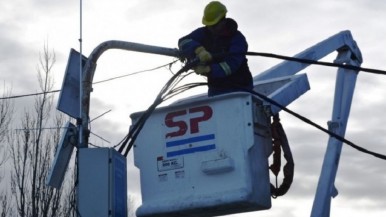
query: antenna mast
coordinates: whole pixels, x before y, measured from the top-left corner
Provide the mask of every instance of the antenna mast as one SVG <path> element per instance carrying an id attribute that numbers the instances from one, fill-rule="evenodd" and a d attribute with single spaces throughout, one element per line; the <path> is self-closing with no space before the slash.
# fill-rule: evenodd
<path id="1" fill-rule="evenodd" d="M 82 51 L 82 0 L 80 0 L 80 13 L 79 11 L 80 16 L 79 23 L 80 21 L 79 30 L 79 53 L 80 51 L 79 60 L 79 101 L 80 99 L 79 106 L 79 117 L 77 118 L 77 122 L 78 134 L 79 138 L 76 156 L 76 171 L 77 169 L 76 175 L 76 179 L 78 179 L 79 175 L 79 167 L 78 163 L 79 157 L 79 148 L 83 146 L 83 114 L 82 116 L 83 110 L 82 102 L 83 96 L 83 75 L 82 56 L 83 58 Z M 79 206 L 79 200 L 80 200 L 78 192 L 79 192 L 79 188 L 77 185 L 76 190 L 76 194 L 75 198 L 76 202 L 76 217 L 80 217 L 80 215 L 77 210 L 78 210 Z"/>
<path id="2" fill-rule="evenodd" d="M 78 118 L 78 122 L 79 132 L 78 130 L 79 136 L 79 147 L 82 147 L 83 136 L 82 121 L 83 123 L 82 117 L 82 113 L 83 113 L 82 109 L 82 105 L 83 87 L 83 83 L 82 56 L 82 0 L 80 0 L 80 33 L 79 44 L 80 48 L 79 65 L 79 77 L 80 75 L 79 84 L 79 98 L 80 102 L 79 104 L 80 106 L 79 111 L 80 117 Z"/>

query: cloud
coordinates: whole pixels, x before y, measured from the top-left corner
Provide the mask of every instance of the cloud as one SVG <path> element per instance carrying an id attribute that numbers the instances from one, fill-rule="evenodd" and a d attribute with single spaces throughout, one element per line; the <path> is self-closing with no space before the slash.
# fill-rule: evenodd
<path id="1" fill-rule="evenodd" d="M 11 27 L 11 31 L 0 34 L 0 50 L 2 51 L 0 54 L 0 66 L 1 80 L 5 81 L 9 85 L 18 87 L 16 92 L 21 93 L 28 90 L 28 86 L 29 87 L 33 86 L 30 79 L 24 79 L 27 77 L 31 77 L 31 75 L 36 75 L 36 70 L 35 66 L 32 61 L 27 61 L 36 57 L 34 52 L 25 45 L 17 42 L 17 38 L 13 37 L 14 33 Z M 0 29 L 8 28 L 4 24 L 0 23 Z"/>
<path id="2" fill-rule="evenodd" d="M 384 62 L 386 55 L 383 48 L 386 46 L 384 22 L 386 6 L 382 1 L 328 1 L 310 2 L 302 0 L 288 1 L 247 1 L 243 2 L 224 0 L 228 8 L 229 16 L 236 19 L 242 32 L 246 35 L 251 51 L 275 53 L 291 56 L 343 30 L 349 29 L 363 54 L 364 62 L 362 66 L 385 69 Z M 79 28 L 79 1 L 71 2 L 55 0 L 13 1 L 1 1 L 0 6 L 4 12 L 0 17 L 0 79 L 12 84 L 14 94 L 31 93 L 37 91 L 36 70 L 39 53 L 45 40 L 56 50 L 58 62 L 55 67 L 57 87 L 61 85 L 69 48 L 78 48 Z M 97 1 L 83 1 L 83 34 L 84 40 L 83 51 L 86 56 L 100 43 L 106 40 L 116 39 L 168 47 L 177 47 L 177 39 L 201 25 L 202 12 L 207 1 L 179 1 L 175 0 L 159 1 Z M 112 111 L 92 123 L 92 131 L 113 143 L 109 144 L 95 137 L 91 141 L 104 146 L 116 144 L 127 132 L 130 122 L 130 114 L 147 108 L 171 74 L 169 70 L 160 70 L 94 86 L 90 117 L 95 117 L 112 108 Z M 295 179 L 292 187 L 286 196 L 273 201 L 272 210 L 260 212 L 265 216 L 307 216 L 310 212 L 329 136 L 283 112 L 281 113 L 282 123 L 287 133 L 295 160 Z M 382 216 L 385 175 L 383 161 L 357 151 L 344 145 L 336 181 L 336 185 L 340 193 L 332 202 L 332 216 L 346 216 L 347 212 L 355 216 Z M 385 106 L 384 99 L 386 82 L 382 75 L 376 75 L 360 72 L 357 81 L 346 137 L 361 146 L 383 154 L 386 140 L 383 124 Z M 325 127 L 331 116 L 335 86 L 336 69 L 317 66 L 312 66 L 303 71 L 308 73 L 311 90 L 289 105 L 289 108 Z M 95 76 L 96 81 L 167 63 L 171 58 L 134 53 L 112 51 L 107 53 L 98 62 L 98 66 Z M 139 195 L 139 175 L 130 153 L 128 160 L 128 185 L 131 192 Z M 248 57 L 251 70 L 255 75 L 281 61 L 258 57 Z M 33 105 L 33 98 L 18 100 L 18 112 L 23 112 L 23 108 Z M 335 52 L 322 60 L 332 62 L 336 56 Z M 235 216 L 255 216 L 255 212 Z"/>

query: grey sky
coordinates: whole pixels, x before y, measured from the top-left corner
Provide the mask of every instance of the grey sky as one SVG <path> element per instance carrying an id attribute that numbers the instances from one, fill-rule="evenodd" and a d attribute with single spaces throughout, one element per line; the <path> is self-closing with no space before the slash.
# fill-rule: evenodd
<path id="1" fill-rule="evenodd" d="M 274 53 L 291 56 L 343 30 L 350 30 L 362 53 L 364 61 L 362 67 L 385 69 L 386 27 L 384 23 L 386 19 L 386 2 L 381 0 L 328 0 L 324 1 L 286 0 L 257 1 L 253 0 L 236 1 L 224 0 L 224 4 L 228 7 L 228 15 L 236 20 L 248 41 L 250 51 Z M 36 67 L 38 63 L 38 58 L 45 42 L 57 53 L 57 63 L 54 68 L 56 81 L 54 89 L 60 89 L 70 47 L 79 50 L 79 1 L 15 0 L 16 1 L 0 1 L 0 80 L 12 85 L 13 95 L 37 92 Z M 95 0 L 83 2 L 83 52 L 87 57 L 97 45 L 104 41 L 114 39 L 173 48 L 177 47 L 177 39 L 201 25 L 202 9 L 208 1 L 198 0 L 180 1 L 176 0 L 158 1 L 142 0 L 126 1 L 122 0 L 110 1 Z M 95 138 L 91 138 L 96 144 L 108 146 L 115 144 L 123 138 L 130 124 L 129 114 L 147 108 L 171 74 L 167 68 L 96 85 L 92 94 L 91 118 L 111 109 L 113 110 L 92 124 L 92 131 L 112 142 L 110 145 Z M 292 147 L 295 160 L 295 178 L 293 186 L 286 196 L 273 201 L 272 210 L 257 213 L 234 215 L 236 216 L 309 216 L 328 138 L 325 134 L 305 124 L 292 116 L 283 113 L 281 119 Z M 336 182 L 339 194 L 332 202 L 331 216 L 376 217 L 386 215 L 386 203 L 383 196 L 386 192 L 385 162 L 344 146 Z M 386 76 L 361 73 L 358 77 L 346 138 L 361 146 L 385 154 L 386 137 L 385 116 Z M 325 127 L 331 115 L 336 69 L 317 66 L 312 66 L 303 71 L 308 73 L 311 89 L 288 107 Z M 108 51 L 99 59 L 94 81 L 100 80 L 162 65 L 172 61 L 172 58 L 154 55 L 133 53 L 118 51 Z M 249 57 L 250 67 L 254 76 L 281 61 L 259 57 Z M 128 184 L 130 193 L 139 194 L 139 183 L 138 172 L 129 156 L 129 177 Z M 21 108 L 29 104 L 32 100 L 18 99 L 15 103 Z M 334 61 L 336 52 L 326 57 L 322 61 Z M 173 65 L 174 72 L 180 68 L 180 63 Z M 198 75 L 190 80 L 203 81 Z M 194 92 L 206 92 L 204 88 Z M 4 87 L 0 86 L 2 92 Z"/>

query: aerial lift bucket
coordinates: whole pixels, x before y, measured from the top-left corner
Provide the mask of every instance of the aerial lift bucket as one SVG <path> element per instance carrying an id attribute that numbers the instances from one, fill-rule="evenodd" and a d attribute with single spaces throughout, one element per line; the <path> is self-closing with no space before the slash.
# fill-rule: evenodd
<path id="1" fill-rule="evenodd" d="M 248 93 L 236 92 L 213 97 L 201 96 L 179 101 L 168 106 L 156 109 L 146 122 L 134 145 L 134 161 L 140 172 L 142 200 L 142 204 L 137 210 L 137 217 L 150 216 L 155 217 L 214 216 L 269 209 L 271 205 L 271 198 L 268 159 L 272 151 L 272 141 L 270 129 L 270 119 L 272 112 L 277 113 L 280 109 L 268 105 L 258 98 Z M 309 89 L 306 74 L 276 79 L 265 82 L 261 82 L 257 85 L 264 89 L 266 95 L 279 101 L 285 106 Z M 138 120 L 142 112 L 131 114 L 133 124 Z"/>
<path id="2" fill-rule="evenodd" d="M 137 217 L 146 216 L 189 216 L 193 214 L 201 216 L 210 216 L 266 209 L 271 207 L 268 165 L 268 157 L 271 151 L 271 138 L 269 128 L 269 118 L 264 115 L 262 102 L 246 93 L 235 93 L 214 97 L 201 99 L 178 103 L 174 105 L 157 109 L 147 121 L 136 141 L 134 148 L 135 164 L 140 170 L 142 199 L 143 204 L 137 211 Z M 132 114 L 133 122 L 139 117 L 140 113 Z"/>

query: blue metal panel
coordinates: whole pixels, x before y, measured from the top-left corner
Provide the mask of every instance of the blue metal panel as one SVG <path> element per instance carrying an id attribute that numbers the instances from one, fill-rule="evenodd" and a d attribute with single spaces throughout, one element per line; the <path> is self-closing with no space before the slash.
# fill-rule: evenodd
<path id="1" fill-rule="evenodd" d="M 76 128 L 71 122 L 67 122 L 66 124 L 59 143 L 52 166 L 47 177 L 46 184 L 52 187 L 59 189 L 61 188 L 62 184 L 70 159 L 72 155 L 75 144 Z"/>
<path id="2" fill-rule="evenodd" d="M 79 67 L 80 65 L 79 60 L 80 62 L 80 53 L 71 48 L 66 69 L 58 102 L 57 109 L 61 111 L 74 118 L 80 118 L 80 99 L 79 95 L 80 91 L 80 74 L 79 76 L 80 71 Z M 88 58 L 82 56 L 82 66 L 84 66 Z"/>
<path id="3" fill-rule="evenodd" d="M 127 217 L 127 186 L 126 159 L 122 155 L 115 151 L 116 150 L 111 149 L 110 152 L 112 156 L 111 157 L 113 166 L 110 177 L 114 180 L 111 182 L 115 184 L 114 185 L 111 190 L 113 203 L 112 206 L 112 216 L 115 217 Z"/>
<path id="4" fill-rule="evenodd" d="M 127 217 L 127 186 L 126 163 L 126 158 L 121 155 L 115 150 L 112 148 L 83 148 L 79 150 L 79 186 L 78 191 L 79 211 L 79 215 L 83 217 Z"/>

